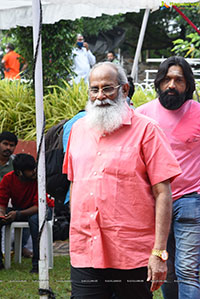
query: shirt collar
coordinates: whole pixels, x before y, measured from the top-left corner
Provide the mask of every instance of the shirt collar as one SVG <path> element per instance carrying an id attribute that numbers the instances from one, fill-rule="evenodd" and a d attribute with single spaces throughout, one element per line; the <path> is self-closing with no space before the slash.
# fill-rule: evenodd
<path id="1" fill-rule="evenodd" d="M 4 165 L 0 165 L 0 166 L 4 167 L 10 164 L 11 162 L 12 160 L 13 162 L 14 155 L 11 155 L 8 160 Z"/>
<path id="2" fill-rule="evenodd" d="M 131 121 L 134 114 L 133 108 L 132 110 L 126 102 L 125 101 L 125 105 L 127 106 L 127 112 L 125 116 L 124 116 L 122 121 L 123 125 L 131 125 L 132 121 Z"/>

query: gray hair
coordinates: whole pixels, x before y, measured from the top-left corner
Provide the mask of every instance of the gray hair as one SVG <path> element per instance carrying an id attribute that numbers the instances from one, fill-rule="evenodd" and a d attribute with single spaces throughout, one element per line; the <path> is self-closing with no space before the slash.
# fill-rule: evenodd
<path id="1" fill-rule="evenodd" d="M 77 36 L 77 38 L 82 37 L 84 38 L 82 34 L 80 33 L 78 33 Z"/>
<path id="2" fill-rule="evenodd" d="M 122 66 L 118 64 L 113 64 L 115 63 L 111 62 L 105 61 L 107 62 L 100 62 L 94 65 L 91 70 L 90 72 L 89 79 L 90 79 L 91 74 L 94 70 L 100 66 L 106 65 L 110 66 L 117 71 L 117 79 L 119 84 L 122 85 L 127 84 L 128 82 L 128 81 L 125 71 L 122 67 Z"/>

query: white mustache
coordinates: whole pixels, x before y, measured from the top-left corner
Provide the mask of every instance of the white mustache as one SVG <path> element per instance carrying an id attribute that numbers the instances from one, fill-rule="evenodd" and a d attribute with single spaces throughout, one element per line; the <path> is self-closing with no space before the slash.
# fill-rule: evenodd
<path id="1" fill-rule="evenodd" d="M 116 105 L 115 101 L 111 100 L 107 98 L 108 99 L 102 100 L 98 100 L 98 99 L 93 102 L 92 103 L 93 107 L 100 106 L 102 106 L 108 104 L 111 106 L 112 106 Z"/>

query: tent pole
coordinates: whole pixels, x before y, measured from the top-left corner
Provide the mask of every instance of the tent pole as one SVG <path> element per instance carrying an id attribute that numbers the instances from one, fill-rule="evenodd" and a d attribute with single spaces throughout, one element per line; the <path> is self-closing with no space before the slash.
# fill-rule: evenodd
<path id="1" fill-rule="evenodd" d="M 38 172 L 37 176 L 38 180 L 38 195 L 39 201 L 38 205 L 39 211 L 39 231 L 41 228 L 42 223 L 45 218 L 46 208 L 46 197 L 45 160 L 45 154 L 44 137 L 42 133 L 44 119 L 43 100 L 43 82 L 42 63 L 41 36 L 40 38 L 37 57 L 35 71 L 35 90 L 36 112 L 36 122 L 37 144 L 37 152 L 39 147 L 40 141 L 42 136 L 42 142 L 40 154 L 38 161 Z M 49 290 L 49 275 L 48 271 L 47 250 L 47 228 L 45 224 L 41 237 L 39 246 L 40 250 L 39 269 L 39 288 Z M 40 21 L 40 0 L 32 0 L 33 20 L 33 33 L 34 55 L 36 51 L 36 47 L 38 40 Z M 39 297 L 42 298 L 48 298 L 47 294 Z"/>
<path id="2" fill-rule="evenodd" d="M 138 65 L 139 57 L 140 55 L 143 42 L 146 29 L 148 19 L 149 15 L 150 9 L 145 9 L 145 11 L 143 19 L 142 24 L 138 41 L 135 55 L 132 69 L 131 73 L 131 77 L 133 78 L 134 81 L 137 77 Z"/>

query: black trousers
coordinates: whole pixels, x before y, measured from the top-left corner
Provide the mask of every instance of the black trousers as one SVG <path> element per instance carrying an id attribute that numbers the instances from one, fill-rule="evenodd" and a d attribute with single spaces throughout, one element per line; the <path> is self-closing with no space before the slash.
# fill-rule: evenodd
<path id="1" fill-rule="evenodd" d="M 75 268 L 71 266 L 71 276 L 72 290 L 71 299 L 149 299 L 153 298 L 150 289 L 150 282 L 146 282 L 147 276 L 147 268 L 145 267 L 134 269 L 129 270 L 113 269 L 108 268 L 106 269 L 82 268 Z"/>

